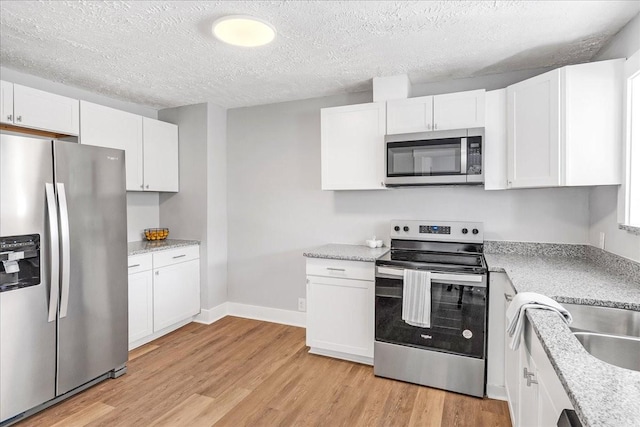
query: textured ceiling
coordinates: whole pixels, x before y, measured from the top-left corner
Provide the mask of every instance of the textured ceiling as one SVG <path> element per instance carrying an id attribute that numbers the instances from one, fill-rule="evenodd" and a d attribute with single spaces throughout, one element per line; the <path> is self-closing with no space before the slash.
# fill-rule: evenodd
<path id="1" fill-rule="evenodd" d="M 158 108 L 210 101 L 225 107 L 247 106 L 371 89 L 371 77 L 408 73 L 413 84 L 548 66 L 556 66 L 587 61 L 625 24 L 640 11 L 640 2 L 636 1 L 241 1 L 54 1 L 50 2 L 0 1 L 0 65 L 112 97 Z M 250 49 L 226 46 L 210 35 L 210 23 L 227 14 L 251 14 L 271 22 L 279 31 L 275 42 L 265 47 Z"/>

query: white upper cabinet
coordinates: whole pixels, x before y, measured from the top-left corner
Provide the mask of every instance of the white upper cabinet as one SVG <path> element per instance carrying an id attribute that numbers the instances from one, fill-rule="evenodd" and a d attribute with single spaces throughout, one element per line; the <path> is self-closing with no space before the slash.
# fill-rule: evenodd
<path id="1" fill-rule="evenodd" d="M 385 167 L 385 146 L 384 142 L 385 130 L 385 103 L 370 103 L 364 104 L 321 109 L 321 156 L 322 190 L 361 190 L 384 189 Z"/>
<path id="2" fill-rule="evenodd" d="M 434 130 L 448 130 L 455 129 L 476 128 L 485 126 L 485 90 L 470 91 L 439 95 L 433 97 L 433 124 Z"/>
<path id="3" fill-rule="evenodd" d="M 472 128 L 484 127 L 485 105 L 485 90 L 470 91 L 389 101 L 387 103 L 387 135 L 396 134 Z"/>
<path id="4" fill-rule="evenodd" d="M 508 186 L 513 188 L 526 187 L 543 187 L 559 185 L 560 161 L 559 86 L 560 82 L 559 73 L 555 70 L 508 87 L 507 92 L 508 111 Z"/>
<path id="5" fill-rule="evenodd" d="M 433 130 L 433 96 L 424 96 L 397 100 L 387 101 L 387 135 L 430 131 Z"/>
<path id="6" fill-rule="evenodd" d="M 624 59 L 569 66 L 554 70 L 513 85 L 507 88 L 507 188 L 602 185 L 616 185 L 621 183 L 621 170 L 622 70 Z"/>
<path id="7" fill-rule="evenodd" d="M 80 142 L 84 144 L 125 150 L 126 156 L 126 191 L 143 191 L 143 121 L 141 116 L 81 100 L 80 105 L 81 117 Z"/>
<path id="8" fill-rule="evenodd" d="M 4 81 L 0 81 L 0 123 L 13 124 L 13 83 L 8 82 Z"/>
<path id="9" fill-rule="evenodd" d="M 143 118 L 144 178 L 144 191 L 158 191 L 175 192 L 179 191 L 179 161 L 178 126 L 173 124 L 147 118 Z"/>
<path id="10" fill-rule="evenodd" d="M 485 135 L 483 143 L 484 165 L 484 186 L 485 190 L 502 190 L 507 188 L 507 134 L 506 89 L 500 89 L 486 92 L 485 101 Z"/>
<path id="11" fill-rule="evenodd" d="M 13 125 L 63 134 L 70 135 L 79 135 L 79 100 L 53 94 L 16 84 L 13 84 Z M 3 106 L 5 102 L 3 95 Z M 3 121 L 8 117 L 4 116 Z"/>
<path id="12" fill-rule="evenodd" d="M 179 169 L 178 154 L 178 127 L 174 124 L 163 122 L 107 107 L 87 102 L 81 100 L 81 126 L 80 143 L 85 144 L 124 150 L 126 154 L 126 173 L 127 191 L 156 191 L 177 192 L 179 187 L 178 180 Z"/>

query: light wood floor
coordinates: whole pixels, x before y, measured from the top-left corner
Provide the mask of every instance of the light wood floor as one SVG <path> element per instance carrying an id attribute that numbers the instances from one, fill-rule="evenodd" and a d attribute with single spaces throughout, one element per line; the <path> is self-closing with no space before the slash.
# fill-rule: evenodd
<path id="1" fill-rule="evenodd" d="M 118 379 L 105 381 L 78 395 L 22 422 L 19 426 L 236 426 L 310 426 L 510 426 L 506 402 L 475 398 L 391 380 L 374 377 L 372 367 L 308 354 L 305 344 L 305 329 L 233 317 L 227 317 L 209 326 L 193 323 L 131 352 L 127 374 Z"/>

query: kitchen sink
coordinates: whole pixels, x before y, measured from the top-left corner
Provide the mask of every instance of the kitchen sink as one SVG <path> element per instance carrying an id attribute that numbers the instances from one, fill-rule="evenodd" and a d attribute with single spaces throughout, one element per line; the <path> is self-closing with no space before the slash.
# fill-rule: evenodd
<path id="1" fill-rule="evenodd" d="M 587 351 L 595 357 L 607 363 L 623 368 L 640 371 L 640 317 L 640 311 L 635 311 L 615 308 L 570 304 L 562 304 L 572 315 L 573 321 L 570 327 L 574 335 Z"/>
<path id="2" fill-rule="evenodd" d="M 640 311 L 622 309 L 606 307 L 571 304 L 562 303 L 562 306 L 566 308 L 572 315 L 573 321 L 570 326 L 571 330 L 575 332 L 593 332 L 621 336 L 635 337 L 640 338 Z"/>
<path id="3" fill-rule="evenodd" d="M 585 332 L 573 332 L 574 335 L 588 352 L 595 357 L 607 363 L 623 368 L 634 370 L 640 372 L 640 338 L 618 336 Z"/>

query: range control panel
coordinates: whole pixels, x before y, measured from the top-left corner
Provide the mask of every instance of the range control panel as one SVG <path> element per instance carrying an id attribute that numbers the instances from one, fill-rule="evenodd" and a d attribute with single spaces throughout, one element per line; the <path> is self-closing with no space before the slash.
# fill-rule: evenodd
<path id="1" fill-rule="evenodd" d="M 434 234 L 451 234 L 451 227 L 447 226 L 429 225 L 420 225 L 419 228 L 419 233 Z"/>
<path id="2" fill-rule="evenodd" d="M 483 227 L 483 223 L 471 222 L 432 221 L 430 220 L 420 221 L 412 220 L 393 220 L 391 223 L 391 230 L 390 237 L 393 239 L 399 239 L 429 241 L 444 241 L 461 242 L 482 243 L 484 240 Z"/>

